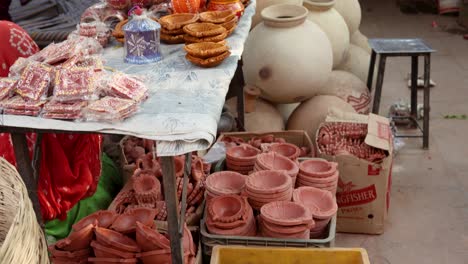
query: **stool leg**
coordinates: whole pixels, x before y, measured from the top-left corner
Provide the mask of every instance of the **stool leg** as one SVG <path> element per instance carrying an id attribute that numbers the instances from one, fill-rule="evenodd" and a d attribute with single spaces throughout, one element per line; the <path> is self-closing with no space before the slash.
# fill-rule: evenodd
<path id="1" fill-rule="evenodd" d="M 430 54 L 429 54 L 424 57 L 424 110 L 423 131 L 423 148 L 426 149 L 429 147 L 429 124 L 430 102 Z"/>
<path id="2" fill-rule="evenodd" d="M 412 56 L 411 59 L 411 114 L 417 121 L 417 94 L 418 86 L 417 88 L 418 72 L 418 56 Z"/>
<path id="3" fill-rule="evenodd" d="M 372 50 L 369 67 L 368 74 L 367 85 L 370 92 L 372 90 L 372 86 L 374 70 L 375 66 L 376 58 L 376 52 L 373 50 Z"/>
<path id="4" fill-rule="evenodd" d="M 386 60 L 386 56 L 385 55 L 381 55 L 380 57 L 379 64 L 377 79 L 376 89 L 375 90 L 373 106 L 372 113 L 377 114 L 379 113 L 380 102 L 382 90 L 384 76 Z"/>

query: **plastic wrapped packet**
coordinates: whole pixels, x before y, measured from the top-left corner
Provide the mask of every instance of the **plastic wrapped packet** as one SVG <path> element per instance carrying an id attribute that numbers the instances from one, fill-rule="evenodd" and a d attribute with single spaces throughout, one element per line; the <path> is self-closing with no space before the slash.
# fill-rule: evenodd
<path id="1" fill-rule="evenodd" d="M 131 1 L 129 0 L 107 0 L 107 4 L 111 7 L 117 9 L 126 9 L 130 7 L 131 3 Z"/>
<path id="2" fill-rule="evenodd" d="M 88 103 L 85 101 L 70 103 L 64 103 L 53 100 L 45 104 L 42 111 L 41 115 L 43 118 L 56 119 L 73 120 L 82 118 L 82 109 L 87 106 Z"/>
<path id="3" fill-rule="evenodd" d="M 28 58 L 19 57 L 15 62 L 10 68 L 9 75 L 10 78 L 19 78 L 23 72 L 27 65 L 33 61 Z"/>
<path id="4" fill-rule="evenodd" d="M 106 10 L 109 8 L 106 2 L 101 2 L 92 5 L 85 10 L 82 14 L 80 18 L 81 23 L 82 22 L 86 22 L 87 23 L 97 21 L 101 21 L 102 19 L 105 15 Z"/>
<path id="5" fill-rule="evenodd" d="M 158 61 L 162 59 L 160 48 L 160 35 L 161 25 L 148 17 L 140 8 L 135 8 L 134 15 L 130 21 L 123 26 L 125 38 L 124 47 L 125 45 L 125 62 L 135 64 L 145 64 Z"/>
<path id="6" fill-rule="evenodd" d="M 9 97 L 13 94 L 16 84 L 17 81 L 15 79 L 7 78 L 0 78 L 0 100 L 2 100 Z"/>
<path id="7" fill-rule="evenodd" d="M 153 4 L 153 0 L 131 0 L 131 6 L 148 7 L 149 7 Z"/>
<path id="8" fill-rule="evenodd" d="M 161 18 L 161 17 L 173 14 L 172 4 L 170 0 L 168 1 L 154 1 L 153 4 L 149 10 L 148 15 L 150 18 L 157 19 Z"/>
<path id="9" fill-rule="evenodd" d="M 97 35 L 97 23 L 99 22 L 93 21 L 95 22 L 83 23 L 83 22 L 81 23 L 77 26 L 79 33 L 80 36 L 91 37 L 96 37 Z"/>
<path id="10" fill-rule="evenodd" d="M 87 121 L 97 121 L 116 122 L 121 121 L 126 118 L 134 114 L 137 110 L 137 103 L 132 100 L 107 96 L 91 103 L 84 110 L 84 116 Z"/>
<path id="11" fill-rule="evenodd" d="M 37 62 L 30 62 L 24 70 L 19 79 L 16 86 L 16 91 L 22 98 L 34 101 L 38 101 L 47 97 L 47 95 L 51 81 L 52 68 L 45 64 Z"/>
<path id="12" fill-rule="evenodd" d="M 112 79 L 107 82 L 107 90 L 105 93 L 108 95 L 122 98 L 126 99 L 130 99 L 139 102 L 144 101 L 148 96 L 148 90 L 145 84 L 140 80 L 135 77 L 120 72 L 110 76 Z"/>
<path id="13" fill-rule="evenodd" d="M 61 102 L 73 102 L 85 100 L 89 100 L 94 93 L 95 89 L 94 78 L 94 72 L 93 68 L 88 68 L 74 67 L 72 68 L 68 68 L 62 69 L 56 73 L 55 80 L 55 87 L 53 92 L 53 96 L 54 100 Z"/>
<path id="14" fill-rule="evenodd" d="M 19 115 L 24 115 L 35 116 L 39 115 L 42 107 L 45 103 L 45 100 L 38 101 L 32 102 L 34 101 L 27 101 L 19 96 L 16 96 L 0 101 L 0 107 L 3 111 L 4 114 Z"/>

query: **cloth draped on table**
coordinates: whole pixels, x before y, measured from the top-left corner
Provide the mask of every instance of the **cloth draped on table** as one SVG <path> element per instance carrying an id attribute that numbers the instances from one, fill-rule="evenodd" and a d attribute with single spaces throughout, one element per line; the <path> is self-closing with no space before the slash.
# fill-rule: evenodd
<path id="1" fill-rule="evenodd" d="M 51 220 L 56 218 L 65 219 L 69 210 L 82 199 L 90 196 L 95 192 L 101 171 L 101 147 L 102 139 L 100 135 L 88 134 L 52 134 L 44 133 L 42 144 L 42 156 L 39 174 L 38 194 L 43 220 Z M 22 28 L 10 21 L 0 21 L 0 77 L 8 76 L 9 69 L 19 57 L 28 57 L 39 51 L 38 46 Z M 16 161 L 10 135 L 6 133 L 0 133 L 0 155 L 16 166 Z M 29 152 L 32 153 L 36 135 L 27 133 Z"/>

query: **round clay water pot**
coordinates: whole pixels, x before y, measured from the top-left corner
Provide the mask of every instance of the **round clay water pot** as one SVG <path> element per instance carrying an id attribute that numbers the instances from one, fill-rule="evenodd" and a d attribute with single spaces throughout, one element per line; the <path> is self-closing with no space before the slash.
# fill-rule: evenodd
<path id="1" fill-rule="evenodd" d="M 245 205 L 245 200 L 241 197 L 237 195 L 227 195 L 223 196 L 214 197 L 210 202 L 208 206 L 208 211 L 212 220 L 217 221 L 225 223 L 233 222 L 240 219 L 244 213 L 245 210 L 247 209 Z"/>
<path id="2" fill-rule="evenodd" d="M 261 13 L 263 9 L 269 6 L 280 4 L 288 4 L 301 6 L 303 4 L 303 0 L 258 0 L 256 3 L 256 9 L 255 14 L 252 18 L 252 23 L 251 28 L 253 28 L 257 25 L 262 21 Z"/>
<path id="3" fill-rule="evenodd" d="M 299 171 L 299 168 L 297 164 L 291 160 L 283 156 L 276 153 L 264 153 L 257 156 L 257 161 L 258 167 L 268 170 L 282 170 L 286 171 L 286 173 L 292 177 L 296 177 Z"/>
<path id="4" fill-rule="evenodd" d="M 358 0 L 336 0 L 334 8 L 338 11 L 344 19 L 345 20 L 348 27 L 349 32 L 351 35 L 358 30 L 361 22 L 361 8 Z"/>
<path id="5" fill-rule="evenodd" d="M 165 236 L 161 234 L 156 230 L 149 227 L 137 221 L 136 234 L 136 242 L 143 252 L 151 251 L 161 249 L 170 249 L 170 242 Z"/>
<path id="6" fill-rule="evenodd" d="M 266 194 L 270 195 L 275 194 L 282 194 L 286 191 L 292 189 L 292 185 L 291 178 L 285 171 L 265 170 L 253 173 L 248 176 L 246 180 L 246 189 L 248 192 L 262 194 Z"/>
<path id="7" fill-rule="evenodd" d="M 257 155 L 261 153 L 261 151 L 249 145 L 242 145 L 240 146 L 232 147 L 227 149 L 226 152 L 226 159 L 236 162 L 250 162 L 253 160 L 255 160 Z"/>
<path id="8" fill-rule="evenodd" d="M 81 230 L 83 228 L 89 225 L 90 224 L 94 224 L 96 220 L 97 222 L 97 226 L 105 228 L 108 228 L 114 221 L 117 217 L 118 216 L 116 212 L 108 210 L 101 210 L 94 213 L 83 218 L 78 222 L 71 227 L 75 231 Z"/>
<path id="9" fill-rule="evenodd" d="M 303 4 L 309 11 L 307 19 L 317 24 L 326 34 L 330 41 L 333 53 L 333 67 L 338 66 L 342 62 L 350 44 L 350 35 L 347 24 L 344 19 L 333 7 L 335 4 L 335 0 L 304 0 Z"/>
<path id="10" fill-rule="evenodd" d="M 331 45 L 325 33 L 314 23 L 306 20 L 308 11 L 305 7 L 285 4 L 269 6 L 261 12 L 263 22 L 256 26 L 250 33 L 245 45 L 243 57 L 244 62 L 243 71 L 246 83 L 258 87 L 262 92 L 262 97 L 273 103 L 291 103 L 300 102 L 316 95 L 319 88 L 324 85 L 332 69 L 333 57 Z M 285 43 L 293 43 L 293 45 L 285 45 Z M 268 49 L 261 47 L 269 47 Z"/>
<path id="11" fill-rule="evenodd" d="M 302 103 L 291 115 L 288 121 L 287 126 L 287 130 L 305 130 L 311 138 L 315 138 L 316 132 L 321 124 L 323 122 L 324 122 L 331 108 L 336 108 L 344 112 L 350 112 L 355 113 L 354 108 L 349 104 L 344 101 L 340 98 L 335 96 L 320 95 L 312 98 Z"/>
<path id="12" fill-rule="evenodd" d="M 328 162 L 327 160 L 319 158 L 313 158 L 304 161 L 299 164 L 299 167 L 300 173 L 306 176 L 321 178 L 325 178 L 330 177 L 336 173 L 337 169 L 337 163 L 333 162 Z"/>
<path id="13" fill-rule="evenodd" d="M 57 241 L 55 245 L 58 249 L 66 251 L 77 251 L 82 250 L 88 248 L 93 238 L 94 233 L 93 231 L 96 226 L 97 220 L 94 224 L 90 224 L 83 228 L 77 231 L 73 231 L 67 238 Z"/>
<path id="14" fill-rule="evenodd" d="M 344 60 L 342 62 L 339 66 L 334 69 L 340 70 L 352 73 L 365 83 L 367 83 L 367 79 L 368 75 L 370 60 L 370 55 L 363 49 L 351 43 L 349 46 L 348 52 L 345 56 Z"/>
<path id="15" fill-rule="evenodd" d="M 135 258 L 135 253 L 130 253 L 121 251 L 101 244 L 96 241 L 92 241 L 91 243 L 91 247 L 92 247 L 94 251 L 94 255 L 98 258 L 117 258 L 130 259 Z"/>
<path id="16" fill-rule="evenodd" d="M 357 113 L 364 114 L 368 114 L 370 110 L 370 105 L 371 99 L 369 91 L 366 84 L 360 79 L 356 76 L 351 73 L 344 71 L 338 70 L 334 70 L 331 74 L 326 84 L 319 93 L 322 95 L 329 95 L 336 96 L 340 98 L 349 104 L 354 108 Z"/>
<path id="17" fill-rule="evenodd" d="M 277 104 L 276 107 L 281 114 L 285 123 L 287 123 L 288 120 L 290 116 L 293 112 L 300 104 L 301 103 L 293 103 L 291 104 Z"/>
<path id="18" fill-rule="evenodd" d="M 329 220 L 332 216 L 336 214 L 338 207 L 336 202 L 332 194 L 328 191 L 321 190 L 313 187 L 301 187 L 294 190 L 293 195 L 293 201 L 300 203 L 307 207 L 312 214 L 315 219 L 324 220 Z M 322 224 L 317 221 L 316 226 Z"/>
<path id="19" fill-rule="evenodd" d="M 140 249 L 134 240 L 118 232 L 108 229 L 97 227 L 96 226 L 95 231 L 97 241 L 101 244 L 120 250 L 127 252 L 139 252 Z"/>
<path id="20" fill-rule="evenodd" d="M 272 144 L 269 150 L 270 152 L 274 152 L 284 156 L 292 160 L 296 160 L 300 155 L 301 153 L 301 149 L 295 145 L 294 144 L 286 143 L 281 143 L 277 144 Z"/>
<path id="21" fill-rule="evenodd" d="M 261 214 L 264 220 L 274 224 L 286 226 L 291 226 L 305 224 L 311 224 L 313 220 L 310 211 L 306 207 L 301 204 L 295 202 L 285 201 L 280 201 L 278 202 L 274 202 L 264 205 L 261 209 Z"/>
<path id="22" fill-rule="evenodd" d="M 246 131 L 259 133 L 273 131 L 283 131 L 285 128 L 285 124 L 280 112 L 276 109 L 274 105 L 267 101 L 260 98 L 257 98 L 256 104 L 255 111 L 250 113 L 245 113 L 245 122 L 244 127 Z M 237 117 L 237 98 L 233 97 L 226 101 L 229 111 L 233 116 Z"/>
<path id="23" fill-rule="evenodd" d="M 212 194 L 216 195 L 237 194 L 241 193 L 245 186 L 245 176 L 235 172 L 223 171 L 214 173 L 207 177 L 206 182 L 206 187 Z"/>
<path id="24" fill-rule="evenodd" d="M 363 49 L 369 54 L 371 54 L 372 50 L 369 44 L 368 39 L 367 37 L 360 32 L 360 30 L 356 30 L 351 36 L 351 40 L 350 38 L 351 43 Z"/>
<path id="25" fill-rule="evenodd" d="M 92 263 L 101 264 L 106 264 L 125 263 L 130 264 L 134 263 L 136 263 L 139 261 L 135 258 L 131 259 L 111 258 L 90 258 L 89 257 L 88 262 Z"/>

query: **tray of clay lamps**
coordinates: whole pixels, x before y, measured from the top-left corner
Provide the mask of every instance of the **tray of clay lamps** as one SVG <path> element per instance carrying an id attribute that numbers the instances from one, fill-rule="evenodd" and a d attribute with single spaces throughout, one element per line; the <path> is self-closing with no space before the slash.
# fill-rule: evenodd
<path id="1" fill-rule="evenodd" d="M 238 19 L 234 12 L 230 10 L 226 10 L 222 11 L 209 11 L 201 13 L 200 14 L 200 19 L 202 22 L 215 24 L 221 26 L 225 28 L 227 32 L 227 36 L 231 35 L 237 26 Z"/>
<path id="2" fill-rule="evenodd" d="M 161 41 L 167 44 L 180 44 L 185 43 L 185 37 L 184 39 L 185 34 L 184 29 L 183 31 L 184 26 L 192 24 L 198 22 L 199 18 L 198 14 L 178 13 L 180 14 L 174 14 L 162 17 L 159 21 L 161 25 L 161 32 L 160 37 Z"/>
<path id="3" fill-rule="evenodd" d="M 184 48 L 187 53 L 185 58 L 192 63 L 198 66 L 203 67 L 213 67 L 217 66 L 223 62 L 226 58 L 230 56 L 229 47 L 225 43 L 206 42 L 197 43 L 187 44 Z"/>

